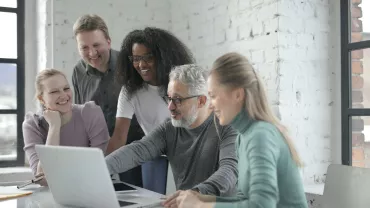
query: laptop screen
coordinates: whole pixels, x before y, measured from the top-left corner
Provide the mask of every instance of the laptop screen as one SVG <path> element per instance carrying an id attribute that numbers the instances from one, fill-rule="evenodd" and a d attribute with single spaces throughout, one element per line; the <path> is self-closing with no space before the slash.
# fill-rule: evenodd
<path id="1" fill-rule="evenodd" d="M 129 186 L 123 183 L 113 183 L 115 191 L 134 191 L 137 189 L 130 187 L 132 186 Z"/>
<path id="2" fill-rule="evenodd" d="M 132 202 L 122 201 L 118 200 L 120 208 L 121 207 L 128 206 L 130 205 L 137 204 Z"/>

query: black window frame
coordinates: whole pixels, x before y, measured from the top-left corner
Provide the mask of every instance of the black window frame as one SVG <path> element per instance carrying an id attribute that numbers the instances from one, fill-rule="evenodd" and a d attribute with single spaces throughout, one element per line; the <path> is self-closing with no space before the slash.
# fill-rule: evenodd
<path id="1" fill-rule="evenodd" d="M 17 156 L 16 160 L 0 161 L 0 167 L 6 167 L 25 166 L 25 154 L 23 150 L 24 143 L 23 138 L 22 127 L 22 123 L 24 119 L 25 111 L 25 0 L 17 0 L 17 8 L 1 7 L 0 5 L 0 12 L 4 12 L 15 13 L 17 16 L 17 59 L 5 58 L 0 58 L 0 63 L 12 64 L 16 64 L 17 68 L 17 78 L 16 76 L 17 84 L 17 109 L 0 109 L 0 114 L 17 114 Z"/>
<path id="2" fill-rule="evenodd" d="M 370 108 L 352 108 L 352 71 L 351 66 L 352 62 L 351 56 L 351 52 L 357 50 L 363 49 L 370 48 L 370 40 L 351 43 L 350 37 L 352 32 L 351 25 L 351 0 L 340 0 L 340 13 L 341 47 L 341 114 L 342 144 L 342 151 L 341 149 L 342 157 L 342 165 L 352 165 L 352 116 L 370 116 Z"/>

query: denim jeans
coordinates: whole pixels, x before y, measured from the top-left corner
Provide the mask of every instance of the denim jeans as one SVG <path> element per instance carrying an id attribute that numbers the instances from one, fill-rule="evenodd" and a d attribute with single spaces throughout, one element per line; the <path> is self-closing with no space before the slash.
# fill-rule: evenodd
<path id="1" fill-rule="evenodd" d="M 142 164 L 142 176 L 143 188 L 162 194 L 166 195 L 167 176 L 168 166 L 168 162 L 167 157 L 163 156 L 160 156 L 160 157 L 154 160 L 146 162 L 147 163 Z"/>

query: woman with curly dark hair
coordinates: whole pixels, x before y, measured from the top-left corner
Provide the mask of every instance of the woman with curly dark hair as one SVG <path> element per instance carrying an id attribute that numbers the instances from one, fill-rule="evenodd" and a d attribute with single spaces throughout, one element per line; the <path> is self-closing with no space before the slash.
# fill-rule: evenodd
<path id="1" fill-rule="evenodd" d="M 167 103 L 163 98 L 166 94 L 169 81 L 169 73 L 174 66 L 194 63 L 195 61 L 191 52 L 179 39 L 169 32 L 162 29 L 151 27 L 147 27 L 142 30 L 135 30 L 129 33 L 125 38 L 122 43 L 117 62 L 116 75 L 116 79 L 122 86 L 118 102 L 115 129 L 108 148 L 108 153 L 115 150 L 126 144 L 128 132 L 132 116 L 135 114 L 139 124 L 146 135 L 156 127 L 170 117 L 170 112 L 167 108 Z M 147 181 L 146 174 L 150 174 L 154 178 L 165 177 L 161 180 L 166 180 L 167 171 L 167 160 L 163 158 L 158 159 L 143 165 L 143 186 L 148 189 L 165 194 L 166 186 L 158 187 L 158 185 L 152 184 L 155 181 Z"/>
<path id="2" fill-rule="evenodd" d="M 169 78 L 169 73 L 174 65 L 175 66 L 194 63 L 195 62 L 192 54 L 188 48 L 179 39 L 169 32 L 165 30 L 157 28 L 148 27 L 143 30 L 135 30 L 129 33 L 123 41 L 117 63 L 117 79 L 125 88 L 129 97 L 139 89 L 143 88 L 145 82 L 155 86 L 163 87 L 164 92 L 166 92 Z"/>

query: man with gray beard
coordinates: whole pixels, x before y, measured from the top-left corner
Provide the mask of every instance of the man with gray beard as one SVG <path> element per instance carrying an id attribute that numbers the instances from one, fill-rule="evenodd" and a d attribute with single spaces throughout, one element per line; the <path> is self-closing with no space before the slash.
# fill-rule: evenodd
<path id="1" fill-rule="evenodd" d="M 198 66 L 194 65 L 184 65 L 175 67 L 171 72 L 166 99 L 171 115 L 171 117 L 140 140 L 120 148 L 107 156 L 106 161 L 110 174 L 114 174 L 126 171 L 139 165 L 147 161 L 153 160 L 161 155 L 167 155 L 170 164 L 172 169 L 177 190 L 186 190 L 190 189 L 207 195 L 224 196 L 231 195 L 235 190 L 237 182 L 237 160 L 235 150 L 235 141 L 237 133 L 229 126 L 221 126 L 215 118 L 212 112 L 208 107 L 207 85 L 206 82 L 208 74 L 205 70 Z"/>

